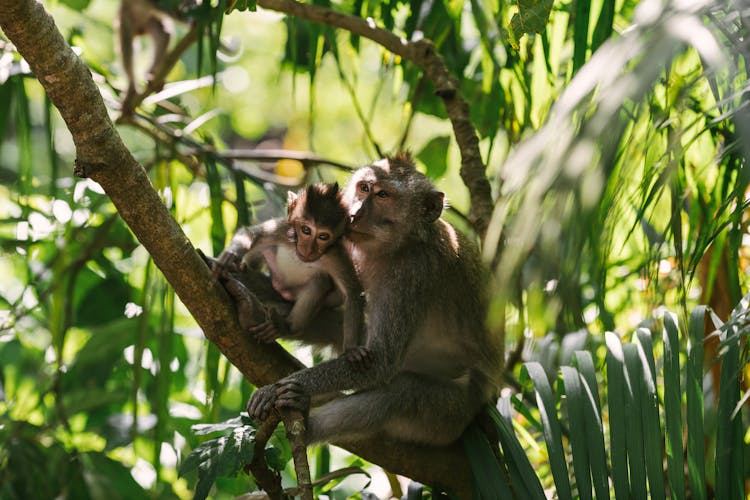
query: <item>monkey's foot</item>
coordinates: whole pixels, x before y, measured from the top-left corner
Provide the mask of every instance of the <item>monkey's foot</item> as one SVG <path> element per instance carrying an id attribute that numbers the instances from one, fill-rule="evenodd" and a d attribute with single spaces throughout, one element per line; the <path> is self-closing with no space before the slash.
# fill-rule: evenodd
<path id="1" fill-rule="evenodd" d="M 373 359 L 371 350 L 363 346 L 356 346 L 354 347 L 348 348 L 339 356 L 344 359 L 354 368 L 360 370 L 366 369 L 372 365 Z"/>

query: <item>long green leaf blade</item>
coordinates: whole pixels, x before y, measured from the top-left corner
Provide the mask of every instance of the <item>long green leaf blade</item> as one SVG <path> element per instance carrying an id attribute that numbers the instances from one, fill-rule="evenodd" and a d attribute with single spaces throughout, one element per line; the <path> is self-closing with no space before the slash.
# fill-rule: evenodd
<path id="1" fill-rule="evenodd" d="M 704 405 L 703 392 L 703 362 L 704 354 L 703 341 L 704 335 L 706 306 L 698 306 L 691 312 L 689 328 L 687 372 L 686 377 L 687 423 L 687 451 L 688 469 L 691 497 L 697 500 L 706 500 L 704 435 L 703 409 Z"/>
<path id="2" fill-rule="evenodd" d="M 630 494 L 627 452 L 627 429 L 628 423 L 625 417 L 625 393 L 624 358 L 621 341 L 614 332 L 605 332 L 605 339 L 607 350 L 606 360 L 607 368 L 609 422 L 610 428 L 610 455 L 612 467 L 612 479 L 616 498 L 629 498 Z"/>
<path id="3" fill-rule="evenodd" d="M 568 419 L 574 471 L 579 498 L 586 500 L 592 498 L 589 456 L 586 445 L 587 441 L 585 424 L 587 419 L 584 413 L 592 410 L 586 404 L 586 398 L 581 383 L 578 371 L 570 366 L 561 366 L 561 372 L 567 403 Z"/>
<path id="4" fill-rule="evenodd" d="M 630 475 L 630 486 L 632 498 L 645 500 L 647 496 L 644 450 L 642 418 L 642 402 L 641 385 L 642 371 L 636 347 L 631 343 L 622 344 L 625 366 L 625 413 L 628 425 L 627 436 L 628 459 Z"/>
<path id="5" fill-rule="evenodd" d="M 541 365 L 536 362 L 524 363 L 521 373 L 522 378 L 527 377 L 532 380 L 535 390 L 535 394 L 543 425 L 543 430 L 552 472 L 559 498 L 563 500 L 572 500 L 572 495 L 562 443 L 560 425 L 556 411 L 555 398 L 545 372 Z"/>
<path id="6" fill-rule="evenodd" d="M 573 16 L 573 41 L 574 45 L 573 60 L 573 73 L 575 74 L 581 66 L 585 63 L 588 46 L 588 38 L 591 4 L 590 0 L 575 0 Z"/>
<path id="7" fill-rule="evenodd" d="M 717 409 L 717 430 L 715 460 L 715 478 L 716 498 L 741 498 L 744 494 L 743 479 L 743 459 L 742 452 L 744 448 L 743 438 L 742 417 L 741 412 L 733 413 L 740 394 L 739 379 L 739 342 L 735 341 L 728 344 L 722 357 L 718 408 Z M 729 330 L 734 330 L 731 319 L 721 330 L 722 342 L 730 335 Z"/>
<path id="8" fill-rule="evenodd" d="M 635 338 L 637 351 L 642 369 L 641 388 L 643 436 L 644 451 L 649 488 L 650 498 L 654 500 L 661 500 L 666 498 L 663 474 L 663 457 L 660 425 L 658 396 L 656 386 L 656 375 L 651 332 L 643 327 L 637 330 Z"/>
<path id="9" fill-rule="evenodd" d="M 668 470 L 668 477 L 672 498 L 676 500 L 685 498 L 684 471 L 684 464 L 682 444 L 683 430 L 682 425 L 679 351 L 678 328 L 673 313 L 664 313 L 664 404 L 667 460 Z"/>
<path id="10" fill-rule="evenodd" d="M 611 35 L 614 21 L 615 7 L 615 0 L 603 0 L 602 8 L 593 33 L 591 47 L 592 53 L 598 49 Z"/>
<path id="11" fill-rule="evenodd" d="M 488 410 L 498 430 L 501 444 L 507 464 L 513 490 L 518 498 L 527 498 L 537 500 L 542 500 L 546 498 L 543 488 L 529 460 L 513 430 L 510 397 L 501 397 L 497 408 L 490 407 Z"/>
<path id="12" fill-rule="evenodd" d="M 471 425 L 465 431 L 462 438 L 462 444 L 471 465 L 474 487 L 480 498 L 490 498 L 497 494 L 500 498 L 512 498 L 512 492 L 505 474 L 497 460 L 489 442 L 476 425 Z"/>
<path id="13" fill-rule="evenodd" d="M 586 420 L 587 443 L 591 472 L 595 495 L 598 500 L 610 498 L 610 489 L 604 438 L 604 432 L 601 414 L 601 407 L 596 380 L 593 360 L 589 351 L 578 351 L 573 356 L 574 364 L 577 368 L 582 378 L 582 384 L 586 397 L 584 402 L 588 407 L 584 413 Z"/>

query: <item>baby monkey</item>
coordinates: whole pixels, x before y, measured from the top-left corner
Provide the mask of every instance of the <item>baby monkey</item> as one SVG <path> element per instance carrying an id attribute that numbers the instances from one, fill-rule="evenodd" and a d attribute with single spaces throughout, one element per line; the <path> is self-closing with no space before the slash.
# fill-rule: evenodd
<path id="1" fill-rule="evenodd" d="M 275 289 L 287 300 L 295 302 L 287 318 L 283 318 L 272 308 L 267 308 L 267 320 L 249 330 L 259 342 L 270 342 L 279 337 L 298 338 L 322 307 L 334 307 L 343 304 L 344 326 L 342 339 L 334 332 L 329 338 L 317 339 L 317 343 L 332 344 L 354 363 L 367 364 L 369 359 L 364 344 L 364 300 L 362 288 L 350 258 L 341 241 L 349 220 L 348 212 L 343 205 L 338 184 L 319 183 L 307 187 L 296 193 L 289 192 L 286 218 L 276 218 L 254 226 L 239 228 L 228 246 L 220 255 L 212 272 L 215 280 L 227 271 L 234 271 L 244 266 L 246 261 L 261 257 L 265 260 Z"/>

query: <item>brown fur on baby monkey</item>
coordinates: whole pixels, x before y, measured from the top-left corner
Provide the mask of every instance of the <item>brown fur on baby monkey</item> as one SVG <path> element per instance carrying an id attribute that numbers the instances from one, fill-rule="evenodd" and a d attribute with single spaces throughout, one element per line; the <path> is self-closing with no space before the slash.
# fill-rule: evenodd
<path id="1" fill-rule="evenodd" d="M 502 364 L 502 342 L 488 331 L 485 324 L 488 300 L 485 273 L 476 246 L 441 218 L 444 197 L 425 176 L 418 172 L 409 156 L 401 154 L 374 163 L 355 171 L 342 196 L 352 218 L 345 241 L 367 296 L 366 346 L 372 359 L 366 370 L 356 370 L 340 359 L 334 359 L 294 373 L 278 382 L 256 390 L 247 406 L 248 414 L 263 420 L 274 410 L 292 409 L 307 412 L 311 398 L 318 395 L 346 391 L 350 392 L 309 411 L 308 438 L 310 442 L 355 439 L 385 434 L 405 440 L 437 445 L 446 444 L 456 440 L 482 407 L 496 396 Z"/>
<path id="2" fill-rule="evenodd" d="M 353 364 L 364 365 L 370 360 L 364 347 L 364 299 L 361 286 L 350 259 L 341 240 L 347 226 L 349 217 L 342 203 L 338 184 L 321 184 L 310 185 L 296 193 L 289 193 L 286 218 L 276 218 L 254 226 L 239 228 L 230 244 L 221 254 L 213 271 L 214 277 L 220 277 L 225 270 L 235 270 L 241 267 L 246 259 L 262 257 L 268 267 L 274 287 L 285 299 L 294 302 L 290 313 L 285 319 L 269 307 L 267 321 L 249 330 L 260 342 L 270 342 L 279 337 L 300 338 L 307 341 L 303 332 L 322 307 L 333 307 L 343 304 L 344 331 L 331 331 L 327 338 L 314 337 L 313 341 L 332 345 L 345 354 L 344 358 Z"/>

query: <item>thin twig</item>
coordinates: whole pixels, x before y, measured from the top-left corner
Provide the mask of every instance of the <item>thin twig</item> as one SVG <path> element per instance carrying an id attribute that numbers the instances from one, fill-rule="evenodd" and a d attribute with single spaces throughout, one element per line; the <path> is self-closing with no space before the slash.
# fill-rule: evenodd
<path id="1" fill-rule="evenodd" d="M 257 484 L 268 496 L 272 500 L 284 500 L 287 498 L 283 490 L 279 473 L 271 469 L 266 465 L 265 458 L 265 447 L 268 441 L 271 437 L 276 427 L 281 419 L 277 414 L 273 413 L 266 421 L 261 422 L 256 432 L 254 453 L 252 462 L 245 467 L 245 471 L 249 473 L 254 477 Z"/>
<path id="2" fill-rule="evenodd" d="M 309 465 L 307 457 L 306 438 L 306 420 L 304 415 L 298 411 L 291 411 L 282 413 L 282 419 L 285 425 L 287 437 L 290 441 L 297 480 L 297 491 L 293 493 L 295 497 L 298 496 L 304 500 L 313 500 L 313 492 Z"/>

